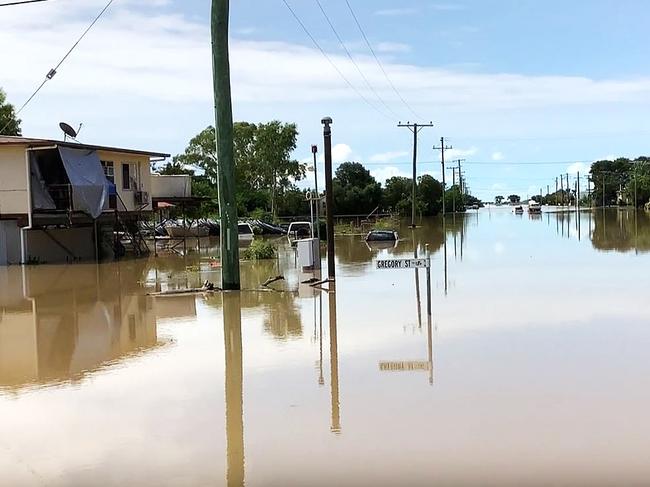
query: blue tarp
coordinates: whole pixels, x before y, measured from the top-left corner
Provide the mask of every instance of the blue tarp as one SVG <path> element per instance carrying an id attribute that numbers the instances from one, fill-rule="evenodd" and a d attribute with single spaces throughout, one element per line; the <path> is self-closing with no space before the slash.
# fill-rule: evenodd
<path id="1" fill-rule="evenodd" d="M 72 188 L 74 210 L 85 212 L 95 219 L 101 214 L 109 193 L 109 182 L 106 178 L 97 152 L 93 150 L 64 147 L 58 147 L 63 164 Z"/>

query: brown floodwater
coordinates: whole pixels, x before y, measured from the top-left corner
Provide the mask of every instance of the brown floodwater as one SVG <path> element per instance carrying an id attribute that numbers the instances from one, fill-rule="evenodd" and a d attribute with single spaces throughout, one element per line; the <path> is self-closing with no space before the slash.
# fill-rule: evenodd
<path id="1" fill-rule="evenodd" d="M 96 265 L 14 267 L 0 268 L 0 485 L 8 486 L 399 485 L 644 485 L 650 484 L 650 353 L 650 305 L 650 217 L 644 212 L 611 210 L 516 215 L 505 207 L 447 217 L 444 229 L 440 219 L 424 220 L 414 232 L 402 225 L 399 243 L 368 246 L 360 236 L 338 236 L 336 293 L 316 290 L 300 282 L 314 275 L 297 271 L 293 254 L 282 238 L 278 260 L 242 263 L 242 293 L 151 295 L 199 286 L 206 280 L 219 283 L 219 269 L 210 260 L 217 252 L 216 243 L 203 242 L 200 252 Z M 431 251 L 431 318 L 427 314 L 426 270 L 377 270 L 376 259 L 420 257 Z M 280 273 L 285 279 L 262 291 L 259 284 Z"/>

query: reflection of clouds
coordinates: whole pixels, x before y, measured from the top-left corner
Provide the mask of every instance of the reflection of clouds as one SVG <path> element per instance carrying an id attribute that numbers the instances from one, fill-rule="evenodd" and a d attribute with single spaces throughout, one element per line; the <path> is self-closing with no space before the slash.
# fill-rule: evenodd
<path id="1" fill-rule="evenodd" d="M 499 255 L 504 253 L 505 249 L 505 245 L 501 242 L 496 242 L 494 245 L 494 252 Z"/>

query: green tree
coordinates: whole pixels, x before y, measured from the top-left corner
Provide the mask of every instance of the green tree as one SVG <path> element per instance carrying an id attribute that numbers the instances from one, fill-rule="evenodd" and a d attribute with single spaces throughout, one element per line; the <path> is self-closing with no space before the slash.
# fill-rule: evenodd
<path id="1" fill-rule="evenodd" d="M 189 175 L 193 176 L 196 172 L 194 170 L 187 168 L 177 160 L 176 156 L 171 162 L 167 162 L 164 166 L 156 169 L 156 173 L 163 175 Z"/>
<path id="2" fill-rule="evenodd" d="M 625 199 L 637 207 L 641 207 L 650 201 L 650 158 L 643 156 L 641 156 L 632 161 L 632 168 L 630 176 L 624 192 Z M 636 202 L 634 199 L 636 193 Z"/>
<path id="3" fill-rule="evenodd" d="M 262 184 L 270 190 L 271 213 L 276 214 L 276 199 L 279 191 L 283 191 L 290 188 L 294 182 L 302 179 L 305 175 L 306 165 L 299 162 L 290 157 L 296 146 L 298 132 L 295 124 L 283 124 L 278 121 L 258 125 L 253 145 L 254 151 L 255 171 L 262 175 Z"/>
<path id="4" fill-rule="evenodd" d="M 466 208 L 465 207 L 465 195 L 461 193 L 459 185 L 452 185 L 449 189 L 445 191 L 445 201 L 446 211 L 452 212 L 454 209 L 458 212 L 464 212 Z"/>
<path id="5" fill-rule="evenodd" d="M 290 158 L 291 153 L 295 149 L 298 132 L 295 124 L 284 124 L 278 121 L 274 121 L 264 124 L 254 124 L 246 122 L 235 122 L 233 129 L 233 138 L 235 161 L 235 179 L 237 186 L 238 209 L 242 212 L 248 212 L 258 208 L 265 208 L 275 212 L 279 195 L 292 187 L 294 181 L 300 180 L 305 174 L 305 165 Z M 217 167 L 215 129 L 210 126 L 191 139 L 184 153 L 175 157 L 173 161 L 186 166 L 200 167 L 212 183 L 216 183 Z"/>
<path id="6" fill-rule="evenodd" d="M 443 188 L 442 184 L 430 175 L 424 175 L 418 178 L 417 192 L 418 200 L 418 207 L 423 215 L 428 216 L 436 215 L 440 212 L 443 193 Z"/>
<path id="7" fill-rule="evenodd" d="M 18 136 L 22 135 L 20 126 L 21 120 L 16 117 L 14 106 L 6 101 L 6 94 L 0 87 L 0 125 L 1 135 Z"/>
<path id="8" fill-rule="evenodd" d="M 387 180 L 383 191 L 382 204 L 384 208 L 397 212 L 401 214 L 406 214 L 406 210 L 410 211 L 412 190 L 411 179 L 406 177 L 394 176 Z"/>
<path id="9" fill-rule="evenodd" d="M 495 197 L 495 204 L 497 205 L 501 205 L 505 199 L 504 196 L 500 195 L 496 196 Z"/>
<path id="10" fill-rule="evenodd" d="M 519 203 L 521 200 L 520 196 L 518 195 L 513 194 L 508 196 L 508 201 L 509 199 L 510 203 Z"/>
<path id="11" fill-rule="evenodd" d="M 633 164 L 628 158 L 619 158 L 613 161 L 605 160 L 597 161 L 592 164 L 590 172 L 592 181 L 594 185 L 593 197 L 596 204 L 600 206 L 604 202 L 607 206 L 618 202 L 619 189 L 626 186 L 630 182 L 633 169 Z"/>
<path id="12" fill-rule="evenodd" d="M 368 214 L 381 204 L 382 194 L 381 186 L 370 173 L 362 164 L 355 162 L 345 162 L 337 168 L 333 182 L 333 188 L 334 210 L 336 214 Z"/>

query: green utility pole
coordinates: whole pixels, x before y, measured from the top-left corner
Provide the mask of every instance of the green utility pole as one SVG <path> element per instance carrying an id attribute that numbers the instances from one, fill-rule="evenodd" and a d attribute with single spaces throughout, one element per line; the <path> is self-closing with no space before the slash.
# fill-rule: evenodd
<path id="1" fill-rule="evenodd" d="M 212 0 L 211 26 L 212 35 L 213 77 L 215 108 L 217 157 L 218 164 L 217 179 L 220 213 L 220 233 L 222 273 L 222 290 L 240 290 L 239 254 L 238 241 L 238 222 L 234 168 L 233 129 L 230 77 L 228 36 L 229 24 L 229 0 Z"/>

